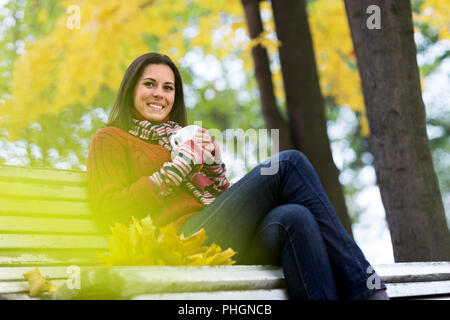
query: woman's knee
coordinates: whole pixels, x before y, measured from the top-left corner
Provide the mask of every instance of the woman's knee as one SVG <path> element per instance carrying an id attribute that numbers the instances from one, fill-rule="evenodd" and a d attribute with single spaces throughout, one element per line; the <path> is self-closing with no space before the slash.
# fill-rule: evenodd
<path id="1" fill-rule="evenodd" d="M 279 155 L 279 160 L 287 160 L 297 164 L 299 163 L 302 164 L 309 164 L 310 162 L 307 156 L 302 152 L 298 150 L 292 149 L 288 149 L 290 150 L 285 150 L 280 152 Z"/>
<path id="2" fill-rule="evenodd" d="M 305 206 L 298 204 L 285 204 L 272 209 L 268 216 L 269 216 L 272 223 L 277 223 L 283 226 L 285 229 L 290 228 L 309 228 L 315 223 L 314 218 L 311 212 Z"/>
<path id="3" fill-rule="evenodd" d="M 312 233 L 317 233 L 317 225 L 311 212 L 305 207 L 299 204 L 285 204 L 276 207 L 270 211 L 268 213 L 260 225 L 255 237 L 253 249 L 248 253 L 252 261 L 265 261 L 269 264 L 276 264 L 280 262 L 273 262 L 280 257 L 280 253 L 286 240 L 291 238 L 295 234 L 302 234 L 307 239 L 315 237 Z M 263 260 L 265 259 L 273 259 L 271 260 Z"/>

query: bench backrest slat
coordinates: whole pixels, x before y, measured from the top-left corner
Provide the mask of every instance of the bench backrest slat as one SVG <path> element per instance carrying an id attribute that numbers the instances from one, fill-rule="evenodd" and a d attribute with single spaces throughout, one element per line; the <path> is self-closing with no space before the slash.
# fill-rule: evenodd
<path id="1" fill-rule="evenodd" d="M 77 265 L 81 266 L 102 264 L 102 262 L 97 255 L 98 250 L 82 249 L 71 250 L 67 249 L 58 250 L 36 249 L 25 251 L 21 249 L 17 250 L 6 250 L 0 251 L 0 267 L 23 266 L 31 266 L 35 267 L 48 266 L 60 266 Z"/>
<path id="2" fill-rule="evenodd" d="M 9 267 L 11 268 L 5 267 L 7 268 L 1 268 L 0 275 L 0 281 L 24 281 L 23 273 L 25 273 L 33 270 L 33 267 Z M 66 279 L 68 276 L 68 267 L 61 266 L 59 267 L 39 267 L 39 271 L 42 276 L 49 280 L 58 279 Z"/>
<path id="3" fill-rule="evenodd" d="M 98 234 L 98 226 L 90 219 L 74 219 L 70 218 L 66 219 L 50 218 L 34 217 L 12 216 L 6 216 L 0 215 L 0 234 L 7 233 L 38 233 L 61 234 Z"/>
<path id="4" fill-rule="evenodd" d="M 81 236 L 65 235 L 18 234 L 0 234 L 0 248 L 7 249 L 43 249 L 41 248 L 50 249 L 105 249 L 107 246 L 107 239 L 102 236 L 97 236 L 85 235 Z"/>
<path id="5" fill-rule="evenodd" d="M 86 173 L 77 171 L 48 169 L 35 169 L 10 166 L 0 166 L 0 266 L 52 265 L 75 264 L 83 265 L 100 263 L 96 253 L 105 251 L 107 244 L 107 238 L 100 233 L 91 213 L 91 209 L 88 202 Z"/>
<path id="6" fill-rule="evenodd" d="M 82 186 L 87 184 L 86 173 L 78 171 L 55 169 L 48 169 L 28 168 L 12 166 L 0 166 L 0 180 L 8 181 L 37 181 L 59 183 L 66 185 Z"/>
<path id="7" fill-rule="evenodd" d="M 45 182 L 4 181 L 0 181 L 0 196 L 8 198 L 15 197 L 13 198 L 44 199 L 71 200 L 72 201 L 88 201 L 87 189 L 83 186 L 74 186 L 59 184 L 52 184 Z"/>
<path id="8" fill-rule="evenodd" d="M 91 209 L 88 202 L 50 200 L 32 199 L 22 197 L 18 198 L 8 198 L 0 196 L 0 214 L 8 215 L 37 216 L 73 217 L 80 216 L 82 217 L 91 216 Z"/>

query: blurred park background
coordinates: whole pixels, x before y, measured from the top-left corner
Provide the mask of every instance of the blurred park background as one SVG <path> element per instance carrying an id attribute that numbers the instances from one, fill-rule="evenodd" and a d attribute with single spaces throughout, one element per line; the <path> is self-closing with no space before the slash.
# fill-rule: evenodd
<path id="1" fill-rule="evenodd" d="M 277 37 L 271 1 L 260 1 L 258 5 L 264 31 L 255 39 L 250 38 L 243 4 L 237 0 L 116 0 L 104 1 L 0 0 L 0 164 L 19 166 L 85 170 L 90 141 L 94 133 L 104 125 L 126 67 L 137 57 L 145 52 L 156 51 L 169 55 L 180 67 L 185 85 L 185 94 L 189 123 L 200 120 L 205 128 L 230 129 L 262 129 L 268 127 L 262 115 L 260 89 L 256 80 L 252 49 L 259 46 L 267 50 L 275 100 L 283 117 L 288 113 L 279 54 L 280 42 Z M 339 181 L 343 189 L 354 238 L 372 263 L 392 263 L 394 259 L 389 230 L 374 168 L 374 158 L 369 148 L 369 128 L 355 53 L 343 0 L 308 0 L 306 7 L 326 119 L 326 128 L 334 163 L 339 172 Z M 426 127 L 435 171 L 438 178 L 448 225 L 450 221 L 450 50 L 449 5 L 447 1 L 427 0 L 412 0 L 412 5 L 415 41 L 426 113 Z M 253 146 L 241 146 L 242 150 L 235 154 L 226 153 L 224 157 L 230 180 L 235 182 L 261 160 L 244 152 Z"/>

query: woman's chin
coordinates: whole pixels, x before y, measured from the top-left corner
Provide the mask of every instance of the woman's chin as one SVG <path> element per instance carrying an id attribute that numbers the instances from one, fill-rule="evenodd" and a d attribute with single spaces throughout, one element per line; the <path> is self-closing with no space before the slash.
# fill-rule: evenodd
<path id="1" fill-rule="evenodd" d="M 153 122 L 159 122 L 163 121 L 166 117 L 167 116 L 159 115 L 145 115 L 145 117 L 148 121 Z"/>

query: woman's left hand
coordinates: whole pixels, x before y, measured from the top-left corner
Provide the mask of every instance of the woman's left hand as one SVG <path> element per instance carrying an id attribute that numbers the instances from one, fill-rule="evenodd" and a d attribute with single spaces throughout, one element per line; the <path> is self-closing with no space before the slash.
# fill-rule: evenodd
<path id="1" fill-rule="evenodd" d="M 202 128 L 197 131 L 197 132 L 194 138 L 194 142 L 200 146 L 201 146 L 204 152 L 206 157 L 212 159 L 211 165 L 215 160 L 216 146 L 209 134 L 207 130 L 203 128 Z"/>

